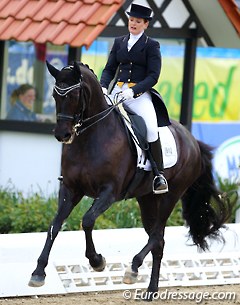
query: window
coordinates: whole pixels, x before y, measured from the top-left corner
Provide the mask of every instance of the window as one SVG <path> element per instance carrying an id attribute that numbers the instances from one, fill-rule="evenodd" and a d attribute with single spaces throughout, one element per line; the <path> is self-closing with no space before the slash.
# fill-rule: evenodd
<path id="1" fill-rule="evenodd" d="M 1 120 L 28 121 L 35 121 L 41 123 L 49 123 L 55 121 L 55 104 L 52 95 L 52 91 L 54 80 L 48 72 L 46 68 L 45 59 L 49 61 L 55 66 L 61 68 L 67 63 L 68 47 L 66 46 L 41 45 L 28 42 L 6 41 L 5 46 L 4 67 L 3 86 L 1 102 L 1 111 L 0 116 Z M 18 92 L 18 88 L 26 84 L 33 86 L 34 90 L 29 90 L 25 97 L 27 103 L 23 102 L 23 91 Z M 18 108 L 14 113 L 13 107 Z M 33 95 L 35 90 L 36 96 Z M 20 115 L 15 113 L 19 113 L 20 110 Z"/>

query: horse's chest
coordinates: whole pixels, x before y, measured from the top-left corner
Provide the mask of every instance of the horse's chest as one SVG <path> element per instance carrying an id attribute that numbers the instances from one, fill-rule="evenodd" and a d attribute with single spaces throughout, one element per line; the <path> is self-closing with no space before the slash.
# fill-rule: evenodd
<path id="1" fill-rule="evenodd" d="M 86 182 L 90 183 L 95 180 L 95 176 L 94 174 L 97 170 L 96 165 L 93 159 L 88 156 L 80 154 L 72 158 L 68 158 L 65 160 L 63 160 L 62 169 L 63 176 L 69 181 L 74 182 L 80 184 L 85 184 Z"/>

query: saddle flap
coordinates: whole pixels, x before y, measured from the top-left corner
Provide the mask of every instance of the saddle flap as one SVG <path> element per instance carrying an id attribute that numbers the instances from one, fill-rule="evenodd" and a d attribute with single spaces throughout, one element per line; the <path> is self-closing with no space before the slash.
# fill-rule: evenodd
<path id="1" fill-rule="evenodd" d="M 148 143 L 146 139 L 147 137 L 147 130 L 146 125 L 142 117 L 136 114 L 129 114 L 129 117 L 132 124 L 132 128 L 138 140 L 139 144 L 139 147 L 140 145 L 141 149 L 146 150 L 148 149 Z"/>

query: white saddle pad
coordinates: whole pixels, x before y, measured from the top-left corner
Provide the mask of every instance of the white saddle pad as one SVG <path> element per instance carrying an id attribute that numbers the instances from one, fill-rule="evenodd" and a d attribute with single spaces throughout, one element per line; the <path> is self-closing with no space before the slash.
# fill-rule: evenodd
<path id="1" fill-rule="evenodd" d="M 159 137 L 160 135 L 162 149 L 163 157 L 164 168 L 169 168 L 175 165 L 177 161 L 177 151 L 175 139 L 174 139 L 173 135 L 168 126 L 163 126 L 165 127 L 159 127 Z M 138 167 L 147 171 L 151 171 L 151 166 L 150 162 L 145 156 L 145 152 L 136 144 L 138 159 L 137 167 Z"/>

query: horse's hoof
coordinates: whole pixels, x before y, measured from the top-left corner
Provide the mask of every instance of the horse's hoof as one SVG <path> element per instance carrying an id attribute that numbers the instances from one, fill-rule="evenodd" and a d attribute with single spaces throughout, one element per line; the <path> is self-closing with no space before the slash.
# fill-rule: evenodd
<path id="1" fill-rule="evenodd" d="M 103 256 L 102 259 L 102 260 L 100 265 L 96 267 L 93 267 L 94 271 L 98 272 L 102 272 L 105 268 L 106 264 L 106 260 Z"/>
<path id="2" fill-rule="evenodd" d="M 28 286 L 33 287 L 40 287 L 44 285 L 45 283 L 45 276 L 33 275 L 30 280 L 28 284 Z"/>
<path id="3" fill-rule="evenodd" d="M 128 284 L 135 284 L 137 280 L 138 273 L 133 271 L 131 267 L 128 267 L 125 272 L 123 279 L 123 283 Z"/>

